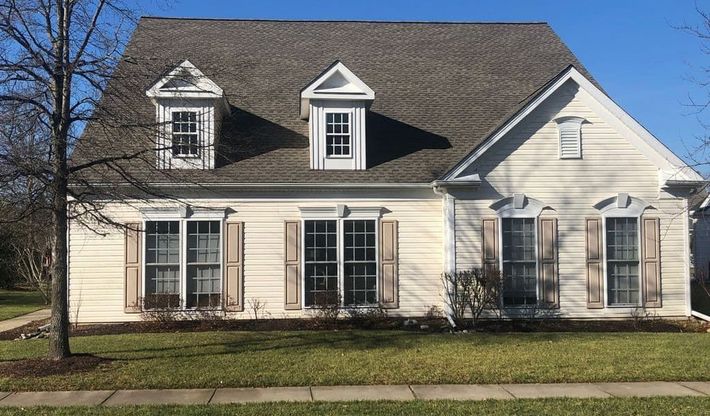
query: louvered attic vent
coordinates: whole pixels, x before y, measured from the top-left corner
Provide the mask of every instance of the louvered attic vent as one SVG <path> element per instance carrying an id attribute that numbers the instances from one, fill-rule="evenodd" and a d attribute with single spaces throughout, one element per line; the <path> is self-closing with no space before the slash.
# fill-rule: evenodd
<path id="1" fill-rule="evenodd" d="M 560 159 L 575 159 L 582 158 L 581 135 L 581 126 L 585 119 L 578 117 L 562 117 L 555 120 L 558 126 L 559 136 L 559 155 Z"/>

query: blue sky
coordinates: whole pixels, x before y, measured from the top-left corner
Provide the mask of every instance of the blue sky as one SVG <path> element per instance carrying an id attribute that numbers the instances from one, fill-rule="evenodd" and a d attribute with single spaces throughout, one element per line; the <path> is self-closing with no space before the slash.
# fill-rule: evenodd
<path id="1" fill-rule="evenodd" d="M 253 0 L 247 1 L 225 0 L 178 0 L 167 3 L 159 0 L 143 3 L 144 14 L 181 17 L 306 19 L 465 21 L 547 21 L 614 100 L 680 156 L 686 159 L 699 136 L 707 134 L 687 104 L 689 94 L 699 95 L 700 88 L 690 78 L 700 75 L 700 65 L 709 65 L 710 56 L 700 53 L 700 40 L 673 27 L 686 23 L 699 23 L 693 0 L 596 0 L 592 1 L 510 0 L 428 0 L 358 0 L 353 2 L 313 0 Z"/>

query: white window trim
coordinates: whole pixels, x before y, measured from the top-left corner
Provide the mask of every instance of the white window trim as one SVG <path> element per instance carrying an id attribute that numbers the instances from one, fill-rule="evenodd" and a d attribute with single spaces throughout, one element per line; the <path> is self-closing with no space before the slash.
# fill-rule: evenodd
<path id="1" fill-rule="evenodd" d="M 205 112 L 201 111 L 203 107 L 193 106 L 175 106 L 165 105 L 170 118 L 168 122 L 165 123 L 168 130 L 166 136 L 169 140 L 170 147 L 169 152 L 171 158 L 189 160 L 201 160 L 205 155 L 204 149 L 206 148 L 204 142 L 205 136 L 204 131 Z M 198 153 L 195 155 L 174 155 L 172 150 L 173 138 L 173 112 L 193 112 L 196 114 L 197 136 L 197 149 Z"/>
<path id="2" fill-rule="evenodd" d="M 503 273 L 504 267 L 504 255 L 503 232 L 503 220 L 507 218 L 509 219 L 518 218 L 534 218 L 534 228 L 535 236 L 534 240 L 535 246 L 535 250 L 536 292 L 536 304 L 540 304 L 539 259 L 539 250 L 538 227 L 539 214 L 533 217 L 526 215 L 519 215 L 499 216 L 499 220 L 500 224 L 498 228 L 499 248 L 499 268 L 502 278 L 504 279 Z M 503 283 L 501 280 L 501 297 L 500 301 L 504 309 L 515 310 L 523 309 L 530 306 L 528 305 L 505 305 L 503 302 Z"/>
<path id="3" fill-rule="evenodd" d="M 366 309 L 376 307 L 380 301 L 379 283 L 380 279 L 380 229 L 380 215 L 365 217 L 356 216 L 338 217 L 327 216 L 321 217 L 302 217 L 300 225 L 302 231 L 300 236 L 301 260 L 300 259 L 301 298 L 303 301 L 302 309 L 307 310 L 316 310 L 318 306 L 314 305 L 307 306 L 305 303 L 306 288 L 305 287 L 306 272 L 305 263 L 305 236 L 306 232 L 305 225 L 305 221 L 336 221 L 337 239 L 338 246 L 337 251 L 338 291 L 340 298 L 340 307 L 352 309 Z M 347 220 L 371 220 L 375 221 L 375 244 L 376 278 L 375 283 L 376 303 L 372 305 L 345 305 L 344 287 L 345 271 L 345 260 L 344 252 L 345 248 L 344 239 L 345 234 L 344 229 L 344 222 Z"/>
<path id="4" fill-rule="evenodd" d="M 322 129 L 324 133 L 323 137 L 325 148 L 324 156 L 328 159 L 352 159 L 354 156 L 353 148 L 354 144 L 353 124 L 354 112 L 350 109 L 344 108 L 340 109 L 332 108 L 327 108 L 324 112 Z M 349 139 L 348 154 L 338 155 L 328 155 L 327 120 L 329 114 L 348 114 L 348 135 Z"/>
<path id="5" fill-rule="evenodd" d="M 180 237 L 180 259 L 179 263 L 180 271 L 180 306 L 178 310 L 187 312 L 203 310 L 220 311 L 224 311 L 222 300 L 217 308 L 187 308 L 187 222 L 212 221 L 218 221 L 219 225 L 220 239 L 219 243 L 220 251 L 220 259 L 219 259 L 221 278 L 220 279 L 220 296 L 224 297 L 224 274 L 225 270 L 224 257 L 224 215 L 218 217 L 217 215 L 204 217 L 192 217 L 188 218 L 165 215 L 149 217 L 144 216 L 142 223 L 143 230 L 147 230 L 147 222 L 164 221 L 175 221 L 179 222 Z M 142 232 L 142 244 L 141 261 L 142 267 L 141 298 L 145 300 L 146 292 L 146 272 L 147 266 L 146 262 L 147 232 Z M 141 310 L 145 310 L 141 299 Z M 151 310 L 160 311 L 160 309 L 149 309 Z"/>

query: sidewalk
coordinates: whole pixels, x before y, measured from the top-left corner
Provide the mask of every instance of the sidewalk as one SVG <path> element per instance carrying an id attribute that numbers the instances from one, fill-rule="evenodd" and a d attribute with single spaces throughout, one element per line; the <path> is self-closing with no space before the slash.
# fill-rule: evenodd
<path id="1" fill-rule="evenodd" d="M 5 320 L 0 321 L 0 332 L 8 331 L 25 325 L 30 323 L 34 321 L 46 319 L 50 317 L 51 313 L 51 309 L 42 309 L 37 311 Z"/>
<path id="2" fill-rule="evenodd" d="M 321 401 L 394 400 L 404 401 L 419 400 L 469 400 L 537 398 L 594 398 L 672 396 L 710 396 L 710 382 L 630 382 L 624 383 L 519 384 L 487 385 L 392 385 L 370 386 L 333 386 L 199 389 L 169 390 L 128 390 L 0 393 L 0 406 L 70 406 L 155 405 L 171 404 L 175 405 L 244 403 L 257 402 L 294 401 L 304 402 Z"/>

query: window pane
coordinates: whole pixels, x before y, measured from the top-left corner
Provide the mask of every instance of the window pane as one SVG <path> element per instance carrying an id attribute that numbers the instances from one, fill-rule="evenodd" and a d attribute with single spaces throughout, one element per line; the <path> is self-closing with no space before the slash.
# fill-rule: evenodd
<path id="1" fill-rule="evenodd" d="M 639 294 L 639 257 L 638 248 L 639 242 L 637 218 L 606 218 L 607 269 L 607 296 L 609 305 L 639 305 Z"/>
<path id="2" fill-rule="evenodd" d="M 345 235 L 344 260 L 345 267 L 344 286 L 344 305 L 351 305 L 372 304 L 377 302 L 376 289 L 377 268 L 375 238 L 375 220 L 346 220 L 344 224 Z"/>
<path id="3" fill-rule="evenodd" d="M 187 250 L 187 306 L 193 308 L 215 308 L 219 306 L 221 301 L 221 275 L 220 221 L 188 221 Z"/>
<path id="4" fill-rule="evenodd" d="M 534 218 L 504 218 L 502 222 L 503 238 L 503 305 L 528 305 L 537 303 L 537 265 L 535 247 L 536 235 Z"/>
<path id="5" fill-rule="evenodd" d="M 197 112 L 172 112 L 172 154 L 177 157 L 192 156 L 199 156 L 199 144 Z"/>
<path id="6" fill-rule="evenodd" d="M 305 264 L 304 277 L 305 298 L 304 302 L 305 306 L 333 304 L 338 302 L 338 276 L 337 239 L 337 222 L 333 219 L 323 221 L 304 221 L 304 260 Z"/>

